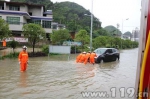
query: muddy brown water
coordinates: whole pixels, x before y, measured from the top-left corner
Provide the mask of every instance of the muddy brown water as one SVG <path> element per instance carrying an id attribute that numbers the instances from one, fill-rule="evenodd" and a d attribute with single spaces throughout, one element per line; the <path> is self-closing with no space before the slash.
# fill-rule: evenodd
<path id="1" fill-rule="evenodd" d="M 29 60 L 29 64 L 26 72 L 22 73 L 19 70 L 19 65 L 17 59 L 10 59 L 0 60 L 0 99 L 92 99 L 90 98 L 92 97 L 86 98 L 84 98 L 81 93 L 87 91 L 92 92 L 103 91 L 107 91 L 110 95 L 111 93 L 110 89 L 114 87 L 115 89 L 116 87 L 116 95 L 115 99 L 119 99 L 121 99 L 119 89 L 124 87 L 125 88 L 134 87 L 135 83 L 136 71 L 138 53 L 138 49 L 132 49 L 130 50 L 125 50 L 121 51 L 120 57 L 120 61 L 98 64 L 93 65 L 89 63 L 85 65 L 81 63 L 76 63 L 75 60 L 77 53 L 76 55 L 74 54 L 70 55 L 70 59 L 68 61 L 68 55 L 58 55 L 46 57 L 30 58 Z M 134 99 L 132 98 L 128 98 L 128 94 L 125 94 L 125 98 L 123 99 Z M 98 97 L 95 99 L 104 99 Z M 114 98 L 109 97 L 108 99 L 114 99 Z"/>

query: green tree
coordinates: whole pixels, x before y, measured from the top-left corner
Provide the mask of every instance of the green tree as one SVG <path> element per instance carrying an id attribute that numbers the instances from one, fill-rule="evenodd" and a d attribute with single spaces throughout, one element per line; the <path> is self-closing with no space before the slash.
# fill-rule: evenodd
<path id="1" fill-rule="evenodd" d="M 62 45 L 64 41 L 65 41 L 71 38 L 71 35 L 70 35 L 68 30 L 64 29 L 64 31 L 62 28 L 61 30 L 57 30 L 53 31 L 53 33 L 51 35 L 52 44 L 55 44 Z"/>
<path id="2" fill-rule="evenodd" d="M 5 22 L 6 21 L 0 18 L 0 39 L 3 40 L 1 39 L 6 38 L 10 36 L 11 31 L 9 29 L 9 25 Z"/>
<path id="3" fill-rule="evenodd" d="M 14 53 L 14 49 L 17 47 L 18 43 L 18 42 L 14 40 L 9 42 L 9 46 L 13 49 L 13 53 Z"/>
<path id="4" fill-rule="evenodd" d="M 39 42 L 40 39 L 44 37 L 45 37 L 45 31 L 41 26 L 37 24 L 29 23 L 30 24 L 25 24 L 23 27 L 23 32 L 24 36 L 28 38 L 29 42 L 32 44 L 33 50 L 33 55 L 34 53 L 35 44 L 38 42 Z"/>
<path id="5" fill-rule="evenodd" d="M 96 30 L 93 32 L 93 36 L 94 38 L 100 36 L 109 36 L 110 35 L 105 29 L 101 28 L 101 29 Z"/>
<path id="6" fill-rule="evenodd" d="M 89 44 L 90 38 L 90 36 L 88 35 L 86 30 L 80 30 L 75 36 L 75 41 L 78 41 L 82 43 L 82 52 L 83 50 L 83 49 L 85 45 L 85 44 Z"/>
<path id="7" fill-rule="evenodd" d="M 106 40 L 109 40 L 109 37 L 105 36 L 98 36 L 100 37 L 96 37 L 93 41 L 93 46 L 94 48 L 105 47 L 108 41 Z"/>

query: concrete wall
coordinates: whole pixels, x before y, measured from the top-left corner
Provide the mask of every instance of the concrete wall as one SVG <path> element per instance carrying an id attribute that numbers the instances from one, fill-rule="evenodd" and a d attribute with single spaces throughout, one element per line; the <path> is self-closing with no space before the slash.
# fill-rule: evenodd
<path id="1" fill-rule="evenodd" d="M 52 29 L 46 28 L 43 29 L 47 32 L 45 33 L 52 33 Z"/>
<path id="2" fill-rule="evenodd" d="M 53 17 L 53 15 L 47 15 L 47 17 Z"/>
<path id="3" fill-rule="evenodd" d="M 20 11 L 24 12 L 28 12 L 28 6 L 26 5 L 21 5 L 20 7 Z"/>
<path id="4" fill-rule="evenodd" d="M 19 5 L 20 7 L 20 11 L 24 12 L 28 12 L 28 6 L 26 5 Z M 6 9 L 4 10 L 9 10 L 9 6 L 10 5 L 6 4 Z M 17 4 L 16 6 L 18 6 Z"/>
<path id="5" fill-rule="evenodd" d="M 32 16 L 41 16 L 41 7 L 37 7 L 31 8 L 33 7 L 28 7 L 28 12 L 32 12 Z"/>

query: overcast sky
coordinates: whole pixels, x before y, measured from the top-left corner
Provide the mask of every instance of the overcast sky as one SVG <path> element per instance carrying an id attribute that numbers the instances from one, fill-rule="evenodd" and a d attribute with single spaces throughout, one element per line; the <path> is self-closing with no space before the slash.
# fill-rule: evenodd
<path id="1" fill-rule="evenodd" d="M 119 28 L 122 32 L 122 22 L 123 24 L 123 32 L 129 31 L 132 32 L 132 30 L 136 27 L 140 28 L 140 17 L 141 11 L 140 13 L 141 5 L 141 0 L 93 0 L 93 12 L 94 16 L 96 16 L 102 23 L 102 27 L 109 26 L 107 25 L 112 25 L 116 27 L 117 22 L 119 25 L 120 23 L 120 28 Z M 82 6 L 86 9 L 91 11 L 91 8 L 92 0 L 50 0 L 55 3 L 56 2 L 60 2 L 67 1 L 74 2 Z M 125 19 L 130 18 L 127 20 Z"/>

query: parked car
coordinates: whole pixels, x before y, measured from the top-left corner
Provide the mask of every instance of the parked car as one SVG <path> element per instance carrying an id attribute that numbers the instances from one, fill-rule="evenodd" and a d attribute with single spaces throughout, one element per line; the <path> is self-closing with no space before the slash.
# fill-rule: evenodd
<path id="1" fill-rule="evenodd" d="M 114 48 L 97 48 L 94 52 L 96 53 L 97 57 L 95 57 L 95 62 L 97 63 L 101 63 L 102 61 L 105 62 L 116 61 L 118 59 L 119 61 L 120 57 L 120 54 L 118 50 Z"/>

